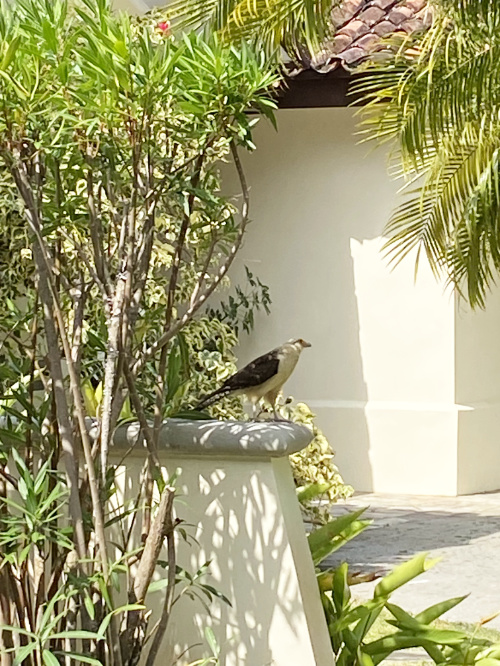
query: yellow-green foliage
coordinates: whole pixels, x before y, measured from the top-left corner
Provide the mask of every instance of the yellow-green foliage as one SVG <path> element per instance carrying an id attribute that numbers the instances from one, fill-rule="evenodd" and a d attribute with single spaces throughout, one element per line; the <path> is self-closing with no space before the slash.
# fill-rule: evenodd
<path id="1" fill-rule="evenodd" d="M 313 432 L 314 438 L 310 445 L 301 451 L 290 456 L 290 460 L 292 467 L 296 484 L 300 487 L 313 483 L 318 484 L 330 484 L 323 496 L 325 500 L 334 501 L 348 497 L 352 494 L 354 488 L 345 484 L 339 471 L 333 461 L 334 453 L 327 439 L 315 422 L 315 415 L 305 403 L 300 402 L 295 404 L 291 403 L 284 406 L 283 411 L 290 420 L 307 425 Z"/>

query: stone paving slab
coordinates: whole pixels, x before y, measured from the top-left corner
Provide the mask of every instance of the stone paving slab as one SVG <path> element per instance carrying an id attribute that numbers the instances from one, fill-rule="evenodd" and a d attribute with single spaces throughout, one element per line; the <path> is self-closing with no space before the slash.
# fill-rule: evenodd
<path id="1" fill-rule="evenodd" d="M 443 558 L 436 566 L 394 593 L 392 600 L 410 612 L 417 612 L 428 606 L 448 598 L 469 594 L 468 598 L 444 617 L 451 621 L 476 622 L 500 610 L 500 491 L 456 498 L 403 496 L 358 493 L 345 502 L 340 502 L 332 507 L 332 513 L 336 516 L 365 506 L 369 507 L 365 516 L 374 520 L 374 524 L 324 562 L 329 566 L 335 566 L 344 561 L 348 562 L 352 571 L 389 571 L 396 565 L 423 551 L 429 552 L 429 556 Z M 355 586 L 352 593 L 363 599 L 371 597 L 376 581 Z M 500 630 L 500 616 L 487 625 Z"/>

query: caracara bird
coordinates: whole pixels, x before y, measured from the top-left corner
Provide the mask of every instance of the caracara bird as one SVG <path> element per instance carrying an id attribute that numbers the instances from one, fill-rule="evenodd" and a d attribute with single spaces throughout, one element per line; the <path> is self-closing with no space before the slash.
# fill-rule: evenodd
<path id="1" fill-rule="evenodd" d="M 276 401 L 279 393 L 296 366 L 300 355 L 303 349 L 312 346 L 302 339 L 289 341 L 256 359 L 227 379 L 221 387 L 207 396 L 197 405 L 196 409 L 201 410 L 207 407 L 226 396 L 233 395 L 244 395 L 252 402 L 253 415 L 255 419 L 258 400 L 265 399 L 272 407 L 275 420 L 279 418 L 276 411 Z"/>

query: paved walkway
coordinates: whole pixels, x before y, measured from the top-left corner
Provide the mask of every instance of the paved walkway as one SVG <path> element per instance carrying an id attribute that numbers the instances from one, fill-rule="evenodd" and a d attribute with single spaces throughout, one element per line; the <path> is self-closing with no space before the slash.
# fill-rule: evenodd
<path id="1" fill-rule="evenodd" d="M 338 515 L 357 508 L 369 506 L 365 516 L 374 519 L 374 524 L 328 559 L 328 564 L 332 566 L 346 559 L 352 571 L 387 571 L 418 552 L 427 551 L 431 557 L 443 557 L 441 562 L 393 594 L 392 600 L 407 610 L 415 612 L 444 599 L 469 594 L 470 596 L 446 615 L 445 619 L 453 621 L 475 622 L 500 610 L 500 491 L 454 498 L 382 495 L 359 493 L 345 502 L 340 502 L 333 507 L 333 514 Z M 370 598 L 375 583 L 358 584 L 352 591 L 360 598 Z M 500 630 L 500 616 L 487 625 Z"/>

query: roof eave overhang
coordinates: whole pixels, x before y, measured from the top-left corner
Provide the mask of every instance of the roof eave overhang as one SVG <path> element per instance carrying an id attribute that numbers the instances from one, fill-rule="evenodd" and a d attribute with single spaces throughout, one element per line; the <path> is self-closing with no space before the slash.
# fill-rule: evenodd
<path id="1" fill-rule="evenodd" d="M 305 108 L 344 107 L 360 104 L 359 98 L 352 94 L 352 83 L 361 78 L 363 74 L 345 71 L 341 66 L 330 72 L 324 73 L 309 69 L 301 72 L 295 76 L 286 78 L 284 87 L 279 95 L 278 104 L 280 109 Z"/>

